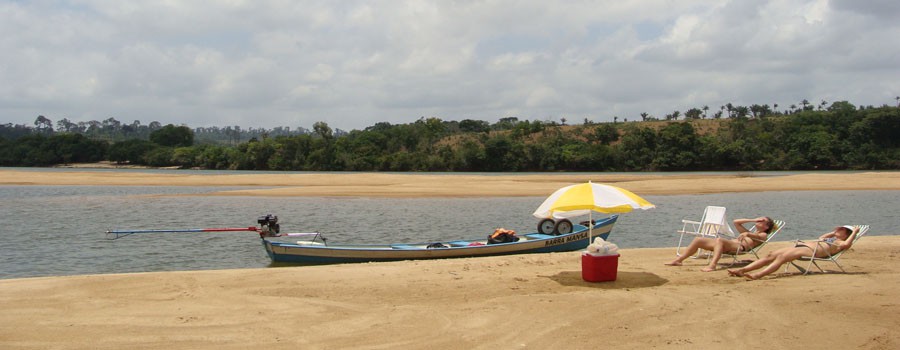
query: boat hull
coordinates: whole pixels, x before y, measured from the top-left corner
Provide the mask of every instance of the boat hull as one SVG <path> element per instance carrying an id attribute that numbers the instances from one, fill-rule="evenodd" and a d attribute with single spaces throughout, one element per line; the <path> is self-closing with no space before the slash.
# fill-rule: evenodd
<path id="1" fill-rule="evenodd" d="M 312 245 L 288 243 L 262 239 L 262 243 L 271 260 L 278 263 L 320 264 L 352 263 L 409 260 L 437 259 L 491 256 L 518 254 L 561 252 L 583 249 L 590 243 L 591 237 L 600 237 L 607 239 L 618 217 L 614 215 L 610 217 L 596 222 L 591 230 L 586 227 L 578 225 L 576 230 L 571 233 L 556 236 L 533 233 L 523 235 L 518 242 L 469 246 L 473 242 L 485 240 L 462 240 L 443 242 L 449 248 L 424 248 L 428 243 L 377 245 Z"/>

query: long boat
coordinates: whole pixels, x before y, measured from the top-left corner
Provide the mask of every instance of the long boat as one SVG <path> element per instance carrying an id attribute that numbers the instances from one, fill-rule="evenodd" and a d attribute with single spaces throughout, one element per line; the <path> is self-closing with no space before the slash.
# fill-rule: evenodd
<path id="1" fill-rule="evenodd" d="M 475 257 L 535 253 L 563 252 L 584 249 L 595 236 L 607 239 L 619 215 L 613 215 L 607 218 L 595 221 L 592 228 L 579 224 L 572 225 L 571 233 L 557 235 L 540 233 L 530 233 L 516 236 L 520 239 L 516 242 L 489 244 L 487 239 L 455 240 L 438 242 L 434 241 L 417 243 L 379 244 L 330 244 L 311 241 L 283 242 L 279 239 L 268 237 L 262 237 L 262 243 L 267 253 L 273 262 L 283 263 L 322 264 L 351 263 L 452 258 Z"/>

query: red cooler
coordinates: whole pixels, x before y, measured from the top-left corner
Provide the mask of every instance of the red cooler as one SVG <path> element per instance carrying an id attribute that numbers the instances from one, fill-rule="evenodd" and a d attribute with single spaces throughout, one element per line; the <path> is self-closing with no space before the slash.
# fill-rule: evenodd
<path id="1" fill-rule="evenodd" d="M 582 276 L 585 281 L 592 282 L 615 281 L 617 276 L 617 270 L 619 254 L 602 256 L 594 256 L 584 252 L 582 255 Z"/>

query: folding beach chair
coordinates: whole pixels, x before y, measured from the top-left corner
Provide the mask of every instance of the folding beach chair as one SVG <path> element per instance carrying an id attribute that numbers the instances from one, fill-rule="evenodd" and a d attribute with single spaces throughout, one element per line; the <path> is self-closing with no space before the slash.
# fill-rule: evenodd
<path id="1" fill-rule="evenodd" d="M 680 249 L 682 246 L 684 235 L 691 235 L 699 237 L 705 237 L 714 238 L 720 235 L 735 236 L 727 222 L 726 213 L 726 208 L 717 206 L 707 206 L 702 216 L 700 221 L 682 220 L 683 228 L 677 231 L 680 235 L 679 241 L 676 250 L 676 255 L 680 256 Z M 700 257 L 700 250 L 698 250 L 697 256 Z"/>
<path id="2" fill-rule="evenodd" d="M 757 253 L 781 231 L 786 224 L 783 220 L 773 220 L 773 228 L 769 234 L 767 234 L 766 239 L 760 242 L 760 244 L 749 250 L 744 251 L 742 246 L 739 246 L 737 252 L 731 253 L 727 252 L 723 252 L 723 255 L 729 255 L 733 257 L 732 266 L 738 262 L 738 258 L 740 255 L 753 254 L 758 260 L 759 257 Z M 752 232 L 757 231 L 755 226 L 749 230 Z"/>
<path id="3" fill-rule="evenodd" d="M 817 261 L 830 261 L 836 264 L 842 272 L 847 273 L 838 261 L 838 259 L 846 250 L 840 251 L 832 255 L 830 254 L 826 257 L 816 257 L 817 251 L 821 244 L 831 244 L 827 242 L 818 240 L 812 255 L 799 258 L 795 261 L 792 261 L 790 265 L 792 265 L 802 272 L 804 276 L 809 273 L 811 266 L 815 265 L 819 270 L 821 272 L 825 273 L 825 270 L 818 265 Z M 869 231 L 869 225 L 854 225 L 860 228 L 852 244 L 855 245 L 857 241 Z M 796 262 L 799 261 L 810 261 L 805 268 L 801 267 Z M 787 272 L 789 265 L 785 264 L 785 273 Z"/>

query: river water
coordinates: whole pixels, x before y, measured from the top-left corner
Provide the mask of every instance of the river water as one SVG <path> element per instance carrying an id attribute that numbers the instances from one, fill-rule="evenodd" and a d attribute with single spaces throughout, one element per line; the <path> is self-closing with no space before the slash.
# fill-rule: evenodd
<path id="1" fill-rule="evenodd" d="M 258 215 L 278 214 L 283 232 L 320 232 L 332 242 L 365 243 L 414 242 L 485 237 L 497 227 L 513 229 L 521 233 L 534 232 L 537 220 L 530 215 L 541 203 L 545 197 L 407 199 L 359 198 L 204 196 L 195 195 L 238 188 L 207 187 L 58 186 L 0 186 L 0 279 L 38 276 L 267 267 L 271 265 L 255 233 L 249 232 L 213 233 L 169 233 L 137 234 L 115 240 L 106 239 L 105 230 L 150 229 L 178 229 L 255 226 Z M 727 193 L 723 194 L 646 196 L 658 208 L 622 214 L 609 239 L 623 248 L 676 246 L 682 219 L 699 220 L 705 205 L 727 206 L 730 219 L 766 215 L 786 221 L 787 225 L 776 241 L 815 237 L 839 224 L 870 224 L 870 235 L 900 234 L 896 228 L 899 191 L 815 191 L 803 192 Z"/>

